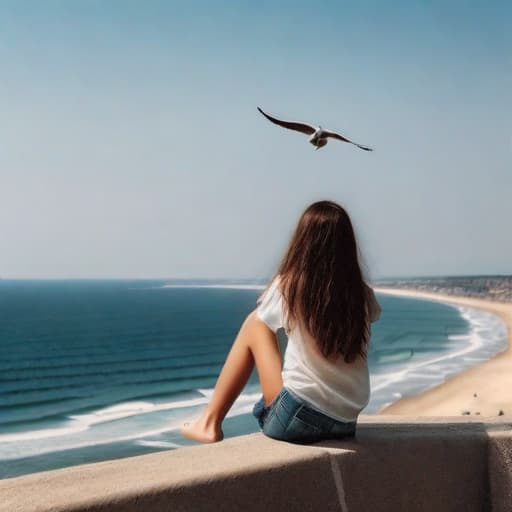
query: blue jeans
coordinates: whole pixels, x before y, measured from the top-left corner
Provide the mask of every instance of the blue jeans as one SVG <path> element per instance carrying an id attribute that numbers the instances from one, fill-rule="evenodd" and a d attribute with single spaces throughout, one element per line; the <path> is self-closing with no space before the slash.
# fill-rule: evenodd
<path id="1" fill-rule="evenodd" d="M 356 422 L 343 422 L 334 419 L 317 410 L 289 390 L 283 387 L 279 394 L 273 400 L 269 406 L 265 407 L 263 397 L 254 405 L 253 412 L 264 434 L 272 438 L 297 443 L 311 443 L 328 439 L 337 439 L 355 436 Z"/>

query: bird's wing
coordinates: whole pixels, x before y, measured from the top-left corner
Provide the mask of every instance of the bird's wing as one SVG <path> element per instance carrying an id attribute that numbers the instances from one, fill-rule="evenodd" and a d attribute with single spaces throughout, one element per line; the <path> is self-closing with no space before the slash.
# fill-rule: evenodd
<path id="1" fill-rule="evenodd" d="M 261 108 L 257 107 L 258 111 L 270 121 L 282 127 L 293 130 L 301 132 L 308 135 L 312 135 L 316 130 L 314 127 L 303 123 L 286 121 L 277 119 L 265 113 Z"/>
<path id="2" fill-rule="evenodd" d="M 329 137 L 345 142 L 350 143 L 355 145 L 361 149 L 367 151 L 373 151 L 373 149 L 356 143 L 344 137 L 337 133 L 326 130 L 322 130 L 323 134 L 323 136 L 328 137 Z"/>

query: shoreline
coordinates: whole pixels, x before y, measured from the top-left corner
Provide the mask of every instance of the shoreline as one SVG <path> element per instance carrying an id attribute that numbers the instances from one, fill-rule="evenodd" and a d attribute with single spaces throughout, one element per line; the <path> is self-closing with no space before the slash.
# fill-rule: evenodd
<path id="1" fill-rule="evenodd" d="M 416 395 L 402 398 L 379 410 L 377 414 L 411 415 L 422 416 L 459 416 L 463 415 L 495 417 L 499 415 L 512 416 L 512 395 L 509 391 L 512 387 L 512 313 L 512 303 L 502 302 L 437 293 L 394 288 L 376 287 L 375 292 L 404 297 L 432 300 L 457 306 L 469 307 L 493 313 L 501 318 L 507 327 L 507 348 L 489 359 L 456 375 L 426 391 Z"/>

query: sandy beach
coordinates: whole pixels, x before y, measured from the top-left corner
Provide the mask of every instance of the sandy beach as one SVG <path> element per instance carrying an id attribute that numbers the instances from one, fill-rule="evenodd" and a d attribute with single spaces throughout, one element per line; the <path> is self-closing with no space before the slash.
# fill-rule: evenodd
<path id="1" fill-rule="evenodd" d="M 408 290 L 403 290 L 379 287 L 376 291 L 397 296 L 422 298 L 485 310 L 500 316 L 506 323 L 508 331 L 508 348 L 488 361 L 476 366 L 417 396 L 404 398 L 380 410 L 378 413 L 417 416 L 460 416 L 468 412 L 472 416 L 480 416 L 497 417 L 502 410 L 504 415 L 512 417 L 512 352 L 511 348 L 512 326 L 512 303 L 498 302 L 487 300 Z"/>

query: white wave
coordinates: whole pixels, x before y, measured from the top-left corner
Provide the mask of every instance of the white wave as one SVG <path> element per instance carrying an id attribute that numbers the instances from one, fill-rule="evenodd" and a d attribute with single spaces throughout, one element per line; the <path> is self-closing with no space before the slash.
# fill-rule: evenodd
<path id="1" fill-rule="evenodd" d="M 88 429 L 88 426 L 84 425 L 83 426 L 75 425 L 76 426 L 67 427 L 44 429 L 29 431 L 6 434 L 0 434 L 0 448 L 2 443 L 9 443 L 25 441 L 39 440 L 52 437 L 58 437 L 82 432 Z M 1 449 L 0 451 L 0 459 L 1 457 Z"/>
<path id="2" fill-rule="evenodd" d="M 130 287 L 129 289 L 134 291 L 141 290 L 153 290 L 170 289 L 174 288 L 179 289 L 203 289 L 201 288 L 210 289 L 226 289 L 249 290 L 262 290 L 266 288 L 266 285 L 253 283 L 210 283 L 206 284 L 194 283 L 185 283 L 181 284 L 177 283 L 170 283 L 162 285 L 143 287 Z"/>
<path id="3" fill-rule="evenodd" d="M 164 403 L 138 402 L 128 402 L 100 409 L 92 413 L 73 416 L 69 425 L 46 429 L 0 434 L 0 460 L 9 460 L 66 450 L 140 439 L 157 436 L 162 434 L 179 430 L 185 421 L 190 420 L 190 407 L 207 404 L 208 400 L 206 395 L 211 396 L 213 389 L 202 389 L 203 397 Z M 155 428 L 147 428 L 147 424 L 152 422 L 151 416 L 143 425 L 131 422 L 127 425 L 125 421 L 121 426 L 119 422 L 131 416 L 142 416 L 149 413 L 174 409 L 175 412 L 171 422 L 159 419 L 160 425 Z M 261 393 L 243 393 L 237 400 L 227 416 L 228 418 L 252 412 L 254 402 L 260 398 Z M 108 422 L 112 422 L 112 427 L 106 430 Z M 97 428 L 102 428 L 101 436 L 98 432 Z"/>
<path id="4" fill-rule="evenodd" d="M 159 411 L 191 407 L 208 403 L 205 397 L 199 398 L 162 403 L 140 402 L 127 402 L 116 405 L 103 408 L 88 414 L 69 416 L 72 421 L 68 426 L 24 432 L 5 434 L 0 434 L 0 443 L 7 442 L 15 442 L 25 440 L 41 439 L 82 432 L 95 425 L 122 419 L 133 416 Z"/>
<path id="5" fill-rule="evenodd" d="M 143 402 L 127 402 L 99 410 L 92 413 L 74 416 L 69 416 L 69 418 L 89 426 L 96 424 L 120 419 L 132 416 L 159 411 L 191 407 L 208 403 L 205 397 L 198 398 L 168 402 L 161 403 Z"/>
<path id="6" fill-rule="evenodd" d="M 202 288 L 225 289 L 232 289 L 255 290 L 262 290 L 266 288 L 266 285 L 254 284 L 225 284 L 220 283 L 216 284 L 167 284 L 157 288 Z"/>
<path id="7" fill-rule="evenodd" d="M 488 348 L 492 342 L 493 347 L 492 354 L 498 353 L 506 348 L 506 326 L 501 318 L 487 312 L 471 308 L 461 307 L 457 307 L 462 317 L 466 319 L 470 325 L 470 333 L 462 338 L 458 335 L 449 336 L 449 339 L 460 341 L 465 338 L 468 342 L 467 345 L 460 349 L 437 356 L 418 362 L 413 362 L 402 369 L 387 375 L 385 380 L 371 389 L 377 391 L 395 382 L 407 378 L 407 375 L 420 369 L 434 365 L 436 363 L 440 363 L 444 366 L 453 359 L 461 360 L 471 354 L 473 361 L 482 361 L 488 359 L 488 357 L 478 357 L 478 352 L 483 348 Z M 437 370 L 442 372 L 442 367 Z"/>
<path id="8" fill-rule="evenodd" d="M 59 451 L 96 446 L 117 442 L 128 441 L 140 438 L 155 436 L 166 432 L 177 431 L 182 425 L 181 421 L 157 429 L 135 432 L 125 435 L 118 435 L 114 434 L 100 438 L 92 435 L 87 438 L 78 438 L 73 434 L 79 434 L 84 431 L 89 430 L 86 426 L 80 430 L 72 429 L 50 429 L 54 431 L 53 437 L 59 435 L 58 446 L 53 441 L 47 444 L 41 444 L 42 437 L 37 435 L 37 431 L 20 434 L 13 434 L 10 439 L 0 439 L 0 460 L 8 460 L 45 454 Z M 36 435 L 32 437 L 27 436 L 35 433 Z M 35 444 L 33 441 L 39 441 Z"/>
<path id="9" fill-rule="evenodd" d="M 184 446 L 179 444 L 171 442 L 165 441 L 157 441 L 143 440 L 139 440 L 135 442 L 135 444 L 143 446 L 155 447 L 160 448 L 178 448 Z"/>
<path id="10" fill-rule="evenodd" d="M 212 388 L 208 389 L 198 389 L 196 390 L 200 393 L 205 397 L 209 399 L 213 394 L 214 389 Z"/>
<path id="11" fill-rule="evenodd" d="M 405 367 L 395 367 L 392 371 L 383 373 L 372 373 L 370 377 L 371 381 L 372 398 L 367 412 L 378 409 L 373 404 L 379 403 L 379 409 L 387 403 L 392 403 L 393 392 L 406 396 L 412 393 L 419 393 L 443 382 L 448 378 L 470 367 L 485 361 L 507 348 L 507 327 L 501 318 L 489 312 L 467 307 L 450 305 L 459 310 L 460 315 L 469 323 L 470 329 L 468 334 L 449 335 L 448 339 L 454 343 L 455 349 L 442 354 L 420 359 L 414 358 Z"/>

